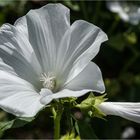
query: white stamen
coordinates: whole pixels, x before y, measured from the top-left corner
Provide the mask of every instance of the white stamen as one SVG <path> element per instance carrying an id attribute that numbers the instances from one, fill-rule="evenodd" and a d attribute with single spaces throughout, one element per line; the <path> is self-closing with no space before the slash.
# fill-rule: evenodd
<path id="1" fill-rule="evenodd" d="M 49 74 L 43 73 L 41 75 L 40 81 L 43 82 L 43 87 L 47 88 L 51 90 L 54 90 L 56 84 L 55 77 L 51 75 L 53 74 L 47 73 Z"/>

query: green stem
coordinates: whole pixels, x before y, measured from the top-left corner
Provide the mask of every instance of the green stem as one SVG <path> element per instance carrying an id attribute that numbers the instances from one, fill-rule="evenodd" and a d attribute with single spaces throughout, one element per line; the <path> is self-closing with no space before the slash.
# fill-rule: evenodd
<path id="1" fill-rule="evenodd" d="M 54 119 L 54 139 L 59 139 L 60 137 L 60 123 L 63 111 L 63 110 L 61 107 L 59 111 L 59 108 L 58 110 L 59 106 L 56 111 L 54 107 L 53 106 L 52 111 Z"/>
<path id="2" fill-rule="evenodd" d="M 60 137 L 60 122 L 61 118 L 62 117 L 58 116 L 57 117 L 54 121 L 54 139 L 59 139 Z"/>

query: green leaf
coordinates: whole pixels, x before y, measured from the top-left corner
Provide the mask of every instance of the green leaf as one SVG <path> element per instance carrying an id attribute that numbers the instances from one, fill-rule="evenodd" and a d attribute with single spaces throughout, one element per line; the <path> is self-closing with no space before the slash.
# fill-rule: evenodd
<path id="1" fill-rule="evenodd" d="M 31 118 L 19 118 L 15 119 L 14 124 L 13 123 L 12 128 L 16 128 L 21 127 L 30 122 L 34 120 L 36 118 L 33 117 L 29 117 Z"/>
<path id="2" fill-rule="evenodd" d="M 0 131 L 4 131 L 10 128 L 11 128 L 14 123 L 15 120 L 12 120 L 10 121 L 5 122 L 7 121 L 4 122 L 0 122 Z"/>
<path id="3" fill-rule="evenodd" d="M 98 139 L 98 138 L 94 132 L 94 131 L 90 125 L 89 123 L 84 120 L 79 120 L 81 121 L 77 121 L 77 126 L 75 127 L 78 127 L 79 132 L 81 139 Z"/>
<path id="4" fill-rule="evenodd" d="M 14 119 L 10 121 L 8 121 L 0 122 L 0 132 L 2 132 L 8 129 L 13 128 L 17 128 L 23 126 L 28 123 L 32 121 L 33 120 L 35 119 L 33 118 L 18 118 Z"/>

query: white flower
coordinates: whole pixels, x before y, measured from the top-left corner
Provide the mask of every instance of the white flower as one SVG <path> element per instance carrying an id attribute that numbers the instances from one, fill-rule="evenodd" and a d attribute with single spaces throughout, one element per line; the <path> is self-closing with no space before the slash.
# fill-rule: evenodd
<path id="1" fill-rule="evenodd" d="M 128 139 L 133 138 L 136 134 L 136 132 L 134 128 L 129 126 L 125 128 L 121 135 L 121 138 L 124 139 Z"/>
<path id="2" fill-rule="evenodd" d="M 111 1 L 113 2 L 108 1 L 107 4 L 108 9 L 113 12 L 115 13 L 119 13 L 118 14 L 123 21 L 128 22 L 134 25 L 135 25 L 139 24 L 140 18 L 140 7 L 137 6 L 129 3 L 118 1 L 113 1 L 115 2 Z"/>
<path id="3" fill-rule="evenodd" d="M 99 107 L 102 112 L 107 115 L 114 115 L 119 116 L 124 118 L 135 122 L 140 123 L 140 103 L 123 102 L 122 102 L 104 102 L 100 104 Z"/>
<path id="4" fill-rule="evenodd" d="M 99 28 L 92 24 L 82 20 L 75 21 L 71 26 L 70 24 L 69 9 L 64 6 L 60 4 L 49 4 L 39 9 L 29 11 L 26 15 L 17 20 L 13 26 L 9 24 L 4 24 L 0 29 L 0 107 L 4 110 L 17 116 L 24 117 L 31 117 L 35 115 L 44 107 L 54 99 L 57 99 L 67 97 L 78 97 L 83 95 L 90 91 L 93 91 L 103 93 L 105 89 L 100 69 L 95 63 L 90 61 L 95 57 L 99 50 L 101 43 L 107 40 L 107 35 Z"/>

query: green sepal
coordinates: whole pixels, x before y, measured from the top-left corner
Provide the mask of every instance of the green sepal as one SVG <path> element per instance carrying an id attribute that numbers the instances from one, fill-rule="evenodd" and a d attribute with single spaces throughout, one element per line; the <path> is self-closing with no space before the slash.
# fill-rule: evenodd
<path id="1" fill-rule="evenodd" d="M 90 117 L 94 117 L 103 118 L 105 115 L 103 112 L 102 113 L 98 107 L 101 103 L 107 100 L 107 98 L 105 98 L 106 94 L 99 96 L 94 96 L 93 93 L 90 93 L 90 94 L 87 99 L 86 99 L 79 104 L 76 105 L 76 107 L 80 108 L 82 112 L 87 113 Z"/>
<path id="2" fill-rule="evenodd" d="M 74 97 L 66 97 L 68 98 L 64 98 L 60 99 L 60 102 L 63 104 L 68 103 L 72 104 L 76 104 L 76 99 L 78 98 Z"/>

